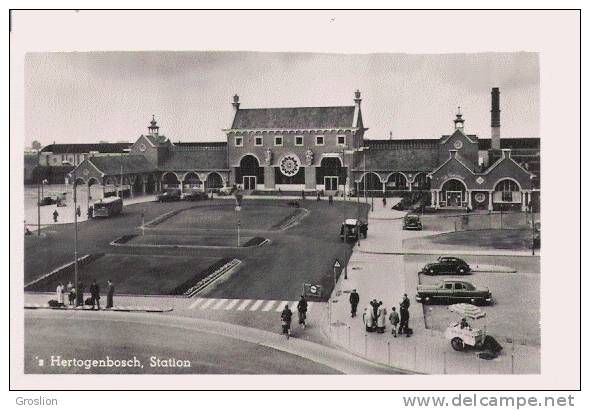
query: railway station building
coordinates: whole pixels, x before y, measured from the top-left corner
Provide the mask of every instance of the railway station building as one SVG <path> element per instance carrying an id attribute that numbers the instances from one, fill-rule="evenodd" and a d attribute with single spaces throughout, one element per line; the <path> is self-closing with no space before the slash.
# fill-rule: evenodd
<path id="1" fill-rule="evenodd" d="M 434 139 L 366 139 L 361 107 L 361 92 L 355 91 L 351 105 L 326 107 L 262 108 L 242 108 L 239 95 L 232 98 L 233 120 L 229 128 L 224 128 L 226 142 L 173 142 L 161 133 L 154 117 L 149 124 L 147 134 L 141 136 L 130 146 L 128 155 L 90 157 L 81 162 L 69 176 L 79 184 L 100 186 L 103 196 L 113 195 L 130 196 L 160 192 L 167 189 L 180 189 L 183 194 L 195 190 L 215 191 L 223 187 L 236 187 L 251 194 L 306 193 L 340 196 L 400 196 L 412 192 L 425 194 L 434 208 L 505 209 L 525 210 L 534 203 L 539 204 L 540 186 L 540 142 L 538 138 L 502 138 L 500 126 L 500 90 L 493 87 L 491 95 L 491 138 L 482 138 L 465 132 L 465 120 L 459 108 L 450 128 L 451 132 Z"/>

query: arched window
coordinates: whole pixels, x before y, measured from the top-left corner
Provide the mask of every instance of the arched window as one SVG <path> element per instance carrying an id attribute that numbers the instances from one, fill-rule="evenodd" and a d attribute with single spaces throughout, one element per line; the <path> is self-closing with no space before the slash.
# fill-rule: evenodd
<path id="1" fill-rule="evenodd" d="M 404 174 L 397 172 L 395 172 L 389 176 L 387 181 L 386 188 L 389 190 L 407 190 L 408 188 L 407 180 Z"/>
<path id="2" fill-rule="evenodd" d="M 218 173 L 214 172 L 208 175 L 206 182 L 206 188 L 209 189 L 218 189 L 223 187 L 223 179 Z"/>
<path id="3" fill-rule="evenodd" d="M 518 196 L 518 201 L 520 201 L 520 195 L 515 193 L 521 191 L 518 185 L 515 181 L 507 179 L 503 179 L 496 185 L 495 192 L 501 192 L 501 202 L 515 202 L 517 199 L 516 197 Z"/>

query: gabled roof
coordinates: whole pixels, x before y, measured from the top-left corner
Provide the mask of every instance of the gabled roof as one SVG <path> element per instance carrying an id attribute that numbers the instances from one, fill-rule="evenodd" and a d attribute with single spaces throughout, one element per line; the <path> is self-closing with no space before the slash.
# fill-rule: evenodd
<path id="1" fill-rule="evenodd" d="M 152 164 L 142 155 L 130 155 L 126 156 L 96 156 L 86 159 L 101 172 L 106 175 L 118 175 L 122 173 L 133 173 L 152 172 L 156 170 L 156 167 Z"/>
<path id="2" fill-rule="evenodd" d="M 430 142 L 417 142 L 406 145 L 401 149 L 395 149 L 403 144 L 409 144 L 402 140 L 399 144 L 396 140 L 368 142 L 371 140 L 365 140 L 365 146 L 369 146 L 368 150 L 364 152 L 364 159 L 362 155 L 358 167 L 374 171 L 420 171 L 429 172 L 436 167 L 438 159 L 438 146 Z"/>
<path id="3" fill-rule="evenodd" d="M 227 150 L 222 146 L 212 146 L 208 147 L 204 146 L 193 147 L 195 146 L 177 149 L 172 149 L 167 157 L 158 169 L 162 171 L 177 171 L 200 170 L 223 170 L 228 169 L 227 160 Z"/>
<path id="4" fill-rule="evenodd" d="M 478 143 L 478 139 L 476 135 L 472 134 L 466 134 L 462 131 L 460 129 L 456 129 L 452 134 L 448 135 L 443 135 L 441 139 L 440 140 L 440 144 L 444 144 L 453 136 L 458 134 L 463 136 L 467 138 L 470 142 L 474 143 Z"/>
<path id="5" fill-rule="evenodd" d="M 231 129 L 317 129 L 340 128 L 355 128 L 354 120 L 355 106 L 340 106 L 336 107 L 315 107 L 281 108 L 247 109 L 240 109 L 236 112 Z"/>
<path id="6" fill-rule="evenodd" d="M 540 149 L 540 138 L 500 138 L 500 149 Z M 491 149 L 491 139 L 487 138 L 479 138 L 479 150 L 486 150 Z"/>
<path id="7" fill-rule="evenodd" d="M 133 144 L 131 143 L 76 143 L 74 144 L 51 144 L 44 147 L 40 152 L 50 152 L 56 154 L 64 154 L 87 153 L 92 151 L 102 153 L 126 153 Z"/>

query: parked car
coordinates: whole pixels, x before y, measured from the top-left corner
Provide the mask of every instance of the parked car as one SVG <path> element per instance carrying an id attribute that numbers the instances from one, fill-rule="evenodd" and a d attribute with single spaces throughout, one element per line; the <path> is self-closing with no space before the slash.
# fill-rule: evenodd
<path id="1" fill-rule="evenodd" d="M 488 288 L 484 287 L 478 287 L 469 282 L 455 279 L 446 279 L 434 285 L 417 285 L 417 291 L 416 300 L 421 303 L 428 304 L 444 304 L 459 303 L 482 304 L 490 304 L 492 301 L 492 295 Z"/>
<path id="2" fill-rule="evenodd" d="M 350 240 L 356 241 L 362 237 L 366 238 L 368 230 L 368 223 L 363 222 L 356 219 L 346 219 L 342 224 L 340 230 L 340 237 L 343 242 Z"/>
<path id="3" fill-rule="evenodd" d="M 184 194 L 183 200 L 192 201 L 206 200 L 209 198 L 207 194 L 208 193 L 206 193 L 202 191 L 194 191 Z"/>
<path id="4" fill-rule="evenodd" d="M 422 224 L 419 215 L 411 214 L 404 216 L 403 225 L 403 230 L 422 230 Z"/>
<path id="5" fill-rule="evenodd" d="M 445 256 L 440 256 L 436 262 L 426 264 L 420 272 L 421 273 L 430 275 L 443 274 L 467 274 L 471 273 L 471 269 L 469 265 L 463 260 L 459 258 L 455 257 Z"/>
<path id="6" fill-rule="evenodd" d="M 162 202 L 173 201 L 177 201 L 181 200 L 181 191 L 178 189 L 170 189 L 158 195 L 157 196 L 157 201 Z"/>

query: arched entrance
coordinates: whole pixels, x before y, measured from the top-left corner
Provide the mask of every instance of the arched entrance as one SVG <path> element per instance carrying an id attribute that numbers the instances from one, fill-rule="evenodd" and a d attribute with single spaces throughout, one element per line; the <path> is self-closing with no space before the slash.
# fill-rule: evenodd
<path id="1" fill-rule="evenodd" d="M 465 184 L 461 181 L 457 179 L 450 179 L 444 183 L 441 189 L 441 198 L 440 202 L 441 206 L 447 207 L 458 208 L 462 207 L 467 206 L 468 199 L 466 193 L 467 190 Z"/>
<path id="2" fill-rule="evenodd" d="M 388 176 L 386 184 L 386 191 L 403 191 L 408 190 L 408 183 L 407 179 L 405 175 L 399 172 L 395 172 Z"/>
<path id="3" fill-rule="evenodd" d="M 140 175 L 136 175 L 134 178 L 132 187 L 132 191 L 133 195 L 139 194 L 142 193 L 143 181 L 143 177 Z"/>
<path id="4" fill-rule="evenodd" d="M 258 184 L 264 184 L 264 169 L 260 165 L 258 159 L 252 155 L 246 155 L 241 159 L 239 168 L 236 169 L 236 182 L 243 185 L 243 190 L 254 190 Z"/>
<path id="5" fill-rule="evenodd" d="M 383 189 L 383 184 L 380 178 L 377 174 L 373 172 L 369 172 L 364 174 L 358 184 L 358 190 L 361 195 L 365 195 L 369 196 L 374 195 L 382 195 Z"/>
<path id="6" fill-rule="evenodd" d="M 336 157 L 327 157 L 321 159 L 320 167 L 316 169 L 316 184 L 323 186 L 323 190 L 327 192 L 336 191 L 338 190 L 346 184 L 346 168 L 342 166 L 340 158 Z"/>
<path id="7" fill-rule="evenodd" d="M 498 181 L 494 189 L 493 196 L 493 205 L 495 209 L 505 210 L 518 209 L 521 207 L 522 197 L 520 187 L 518 183 L 511 179 L 503 179 Z"/>
<path id="8" fill-rule="evenodd" d="M 212 172 L 207 176 L 206 183 L 206 190 L 210 192 L 214 190 L 217 190 L 223 187 L 223 180 L 221 176 L 216 172 Z"/>
<path id="9" fill-rule="evenodd" d="M 193 172 L 189 172 L 184 176 L 183 183 L 183 191 L 196 190 L 200 190 L 203 186 L 202 182 L 197 174 Z"/>
<path id="10" fill-rule="evenodd" d="M 168 172 L 168 173 L 163 174 L 162 178 L 163 188 L 166 189 L 176 189 L 180 188 L 180 184 L 177 176 L 173 173 Z"/>

